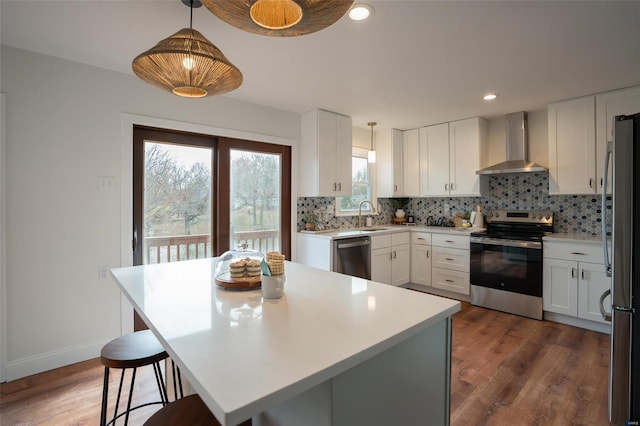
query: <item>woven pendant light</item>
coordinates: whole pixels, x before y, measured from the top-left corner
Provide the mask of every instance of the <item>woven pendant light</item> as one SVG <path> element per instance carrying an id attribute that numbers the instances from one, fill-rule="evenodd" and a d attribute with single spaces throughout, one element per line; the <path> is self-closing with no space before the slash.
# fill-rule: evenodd
<path id="1" fill-rule="evenodd" d="M 221 51 L 199 32 L 192 29 L 190 24 L 190 28 L 185 28 L 161 41 L 155 46 L 139 55 L 133 60 L 132 69 L 137 76 L 151 85 L 183 97 L 196 98 L 221 94 L 234 90 L 242 84 L 243 76 L 239 69 L 228 60 Z M 195 3 L 191 3 L 191 14 Z"/>
<path id="2" fill-rule="evenodd" d="M 297 36 L 312 33 L 330 26 L 343 16 L 353 4 L 353 0 L 216 0 L 202 0 L 203 4 L 220 19 L 242 30 L 253 33 L 270 36 Z"/>

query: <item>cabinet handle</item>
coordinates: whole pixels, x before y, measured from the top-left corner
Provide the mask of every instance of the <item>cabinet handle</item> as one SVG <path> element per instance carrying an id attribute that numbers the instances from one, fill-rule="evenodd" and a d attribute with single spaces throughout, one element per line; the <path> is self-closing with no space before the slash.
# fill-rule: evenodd
<path id="1" fill-rule="evenodd" d="M 341 191 L 341 183 L 338 183 L 338 191 Z"/>
<path id="2" fill-rule="evenodd" d="M 393 255 L 391 251 L 389 254 L 389 260 L 392 260 L 393 259 Z"/>
<path id="3" fill-rule="evenodd" d="M 603 184 L 603 178 L 600 178 L 600 185 L 602 188 Z"/>
<path id="4" fill-rule="evenodd" d="M 452 182 L 450 185 L 451 192 L 452 191 L 456 190 L 455 189 L 455 183 Z"/>
<path id="5" fill-rule="evenodd" d="M 571 278 L 575 278 L 575 268 L 571 268 Z"/>
<path id="6" fill-rule="evenodd" d="M 446 243 L 454 243 L 454 241 L 450 240 L 445 240 Z"/>
<path id="7" fill-rule="evenodd" d="M 585 253 L 579 252 L 571 252 L 572 255 L 585 255 Z"/>
<path id="8" fill-rule="evenodd" d="M 594 179 L 590 178 L 589 179 L 588 184 L 590 189 L 591 187 L 592 189 L 592 180 Z"/>
<path id="9" fill-rule="evenodd" d="M 394 184 L 394 192 L 397 192 L 397 184 Z"/>
<path id="10" fill-rule="evenodd" d="M 448 189 L 448 184 L 445 184 L 445 188 L 444 188 L 446 192 Z"/>
<path id="11" fill-rule="evenodd" d="M 429 250 L 427 250 L 426 253 L 426 257 L 429 258 L 430 254 L 429 255 Z"/>
<path id="12" fill-rule="evenodd" d="M 584 280 L 585 278 L 584 270 L 581 270 L 581 279 Z"/>
<path id="13" fill-rule="evenodd" d="M 393 259 L 396 259 L 397 255 L 396 251 L 393 251 Z"/>
<path id="14" fill-rule="evenodd" d="M 333 191 L 336 191 L 337 187 L 336 183 L 334 181 L 333 186 Z"/>
<path id="15" fill-rule="evenodd" d="M 446 279 L 445 281 L 451 283 L 455 282 L 454 281 L 450 279 Z"/>
<path id="16" fill-rule="evenodd" d="M 444 258 L 448 261 L 454 261 L 454 259 L 452 258 Z"/>

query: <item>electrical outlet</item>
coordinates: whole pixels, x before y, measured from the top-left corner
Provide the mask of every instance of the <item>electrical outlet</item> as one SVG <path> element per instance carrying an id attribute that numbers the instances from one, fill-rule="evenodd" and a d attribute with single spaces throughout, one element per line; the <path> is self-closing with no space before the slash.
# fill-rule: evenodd
<path id="1" fill-rule="evenodd" d="M 108 278 L 109 276 L 109 266 L 100 266 L 99 269 L 99 280 L 103 280 Z"/>
<path id="2" fill-rule="evenodd" d="M 448 212 L 447 213 L 450 211 L 450 207 L 449 203 L 445 203 L 444 206 L 444 212 Z"/>

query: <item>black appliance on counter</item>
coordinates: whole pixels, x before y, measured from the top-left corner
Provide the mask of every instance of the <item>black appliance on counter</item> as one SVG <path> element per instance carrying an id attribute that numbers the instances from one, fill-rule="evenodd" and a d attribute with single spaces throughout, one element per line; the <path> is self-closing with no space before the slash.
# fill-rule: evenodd
<path id="1" fill-rule="evenodd" d="M 543 275 L 542 270 L 542 238 L 546 235 L 553 233 L 553 213 L 549 211 L 522 211 L 495 210 L 486 213 L 486 231 L 472 233 L 470 241 L 470 268 L 471 304 L 540 320 L 543 316 L 542 309 Z"/>

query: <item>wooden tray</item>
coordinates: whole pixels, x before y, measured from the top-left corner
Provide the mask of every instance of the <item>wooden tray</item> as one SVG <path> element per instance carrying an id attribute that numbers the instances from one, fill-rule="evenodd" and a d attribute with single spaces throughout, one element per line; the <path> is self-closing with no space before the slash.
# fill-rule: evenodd
<path id="1" fill-rule="evenodd" d="M 261 288 L 261 276 L 237 278 L 230 278 L 229 272 L 218 275 L 215 279 L 215 284 L 221 287 L 226 289 L 243 290 L 251 290 Z"/>

